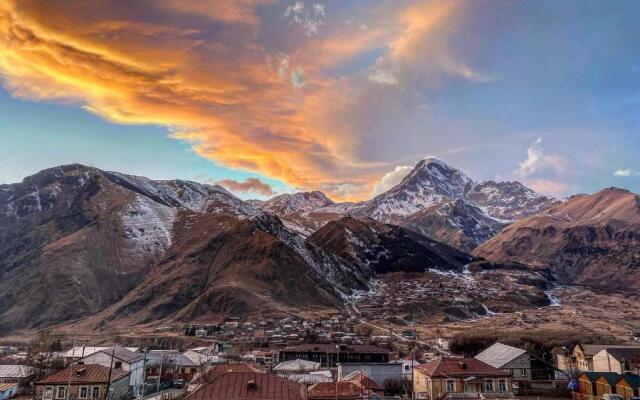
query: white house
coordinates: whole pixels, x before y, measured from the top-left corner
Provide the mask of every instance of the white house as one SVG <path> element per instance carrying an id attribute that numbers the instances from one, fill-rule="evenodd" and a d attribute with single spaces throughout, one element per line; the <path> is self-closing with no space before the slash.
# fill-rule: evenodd
<path id="1" fill-rule="evenodd" d="M 121 346 L 106 348 L 98 351 L 90 355 L 80 359 L 76 362 L 77 364 L 96 365 L 101 365 L 107 367 L 111 367 L 117 370 L 121 370 L 129 373 L 129 385 L 132 389 L 134 395 L 138 396 L 141 392 L 144 381 L 144 354 L 133 352 Z"/>

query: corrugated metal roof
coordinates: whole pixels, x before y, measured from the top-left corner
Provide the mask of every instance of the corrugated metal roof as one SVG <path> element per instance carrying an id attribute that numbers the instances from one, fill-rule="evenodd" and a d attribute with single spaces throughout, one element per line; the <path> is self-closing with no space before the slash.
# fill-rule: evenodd
<path id="1" fill-rule="evenodd" d="M 287 380 L 272 374 L 251 372 L 229 372 L 218 377 L 213 381 L 203 385 L 186 397 L 186 400 L 273 400 L 304 400 L 304 386 Z"/>
<path id="2" fill-rule="evenodd" d="M 435 360 L 415 367 L 414 369 L 432 377 L 467 377 L 471 376 L 486 377 L 508 377 L 510 375 L 504 371 L 496 368 L 477 359 L 473 358 L 449 357 L 441 357 Z"/>
<path id="3" fill-rule="evenodd" d="M 24 378 L 32 375 L 36 372 L 34 368 L 28 366 L 20 365 L 0 365 L 0 378 Z"/>
<path id="4" fill-rule="evenodd" d="M 114 358 L 130 364 L 142 360 L 144 357 L 144 355 L 139 353 L 133 352 L 128 349 L 124 347 L 119 346 L 115 346 L 99 351 L 111 356 L 112 354 Z"/>
<path id="5" fill-rule="evenodd" d="M 178 352 L 160 351 L 152 351 L 147 354 L 147 366 L 158 366 L 162 364 L 166 366 L 193 367 L 195 367 L 199 364 L 197 364 L 184 354 Z"/>
<path id="6" fill-rule="evenodd" d="M 307 373 L 303 374 L 292 374 L 284 376 L 289 380 L 300 383 L 305 384 L 312 384 L 326 382 L 333 382 L 332 378 L 323 374 L 311 373 Z"/>
<path id="7" fill-rule="evenodd" d="M 286 372 L 291 371 L 293 372 L 298 371 L 302 372 L 318 370 L 321 364 L 317 362 L 315 362 L 299 359 L 282 362 L 277 365 L 272 369 L 275 371 Z"/>
<path id="8" fill-rule="evenodd" d="M 63 357 L 70 358 L 76 358 L 85 357 L 100 351 L 112 348 L 110 347 L 86 346 L 76 346 L 63 354 Z M 137 352 L 139 349 L 135 347 L 124 347 L 128 350 L 132 352 Z"/>
<path id="9" fill-rule="evenodd" d="M 205 372 L 193 380 L 193 384 L 201 384 L 213 381 L 218 377 L 226 373 L 231 372 L 263 372 L 247 364 L 241 363 L 236 363 L 234 364 L 221 364 L 215 365 L 210 368 Z"/>
<path id="10" fill-rule="evenodd" d="M 361 386 L 356 383 L 348 381 L 342 381 L 340 382 L 332 382 L 320 383 L 310 386 L 308 392 L 308 399 L 310 400 L 314 399 L 341 398 L 356 398 L 366 393 L 366 390 Z"/>
<path id="11" fill-rule="evenodd" d="M 527 352 L 525 350 L 499 343 L 495 343 L 480 353 L 475 358 L 496 368 L 500 368 Z"/>
<path id="12" fill-rule="evenodd" d="M 74 365 L 52 374 L 37 382 L 37 384 L 48 384 L 69 383 L 73 384 L 82 383 L 107 383 L 109 378 L 109 368 L 101 365 L 78 365 L 74 364 Z M 113 369 L 111 373 L 111 382 L 116 381 L 121 379 L 129 374 L 127 371 Z"/>

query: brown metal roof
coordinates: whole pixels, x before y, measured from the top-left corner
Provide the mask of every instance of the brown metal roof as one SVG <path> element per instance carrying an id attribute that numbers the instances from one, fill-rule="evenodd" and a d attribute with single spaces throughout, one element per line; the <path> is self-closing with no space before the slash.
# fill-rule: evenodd
<path id="1" fill-rule="evenodd" d="M 213 366 L 206 371 L 195 379 L 193 383 L 197 384 L 201 384 L 210 382 L 222 375 L 229 372 L 263 372 L 256 368 L 247 364 L 241 363 L 236 363 L 234 364 L 218 364 Z"/>
<path id="2" fill-rule="evenodd" d="M 338 351 L 335 344 L 304 344 L 296 346 L 290 347 L 281 350 L 284 352 L 316 352 L 336 354 Z M 387 349 L 371 345 L 340 345 L 340 353 L 358 353 L 381 354 L 387 354 L 391 352 Z"/>
<path id="3" fill-rule="evenodd" d="M 473 376 L 482 377 L 509 377 L 510 375 L 504 371 L 494 367 L 474 358 L 445 357 L 441 357 L 436 360 L 414 367 L 419 371 L 430 377 L 469 377 Z"/>
<path id="4" fill-rule="evenodd" d="M 342 399 L 356 399 L 368 393 L 362 386 L 350 381 L 342 381 L 340 382 L 324 382 L 315 384 L 309 387 L 308 394 L 308 399 L 311 400 L 332 399 L 336 398 L 336 388 L 337 390 L 337 398 Z"/>
<path id="5" fill-rule="evenodd" d="M 101 365 L 74 365 L 52 374 L 37 382 L 38 385 L 50 384 L 67 383 L 75 384 L 82 383 L 107 383 L 109 376 L 109 368 Z M 121 379 L 129 374 L 128 372 L 114 369 L 111 374 L 111 382 L 116 381 Z"/>
<path id="6" fill-rule="evenodd" d="M 217 377 L 211 382 L 205 384 L 186 397 L 185 400 L 300 400 L 304 400 L 304 386 L 290 381 L 272 374 L 251 372 L 229 372 Z"/>

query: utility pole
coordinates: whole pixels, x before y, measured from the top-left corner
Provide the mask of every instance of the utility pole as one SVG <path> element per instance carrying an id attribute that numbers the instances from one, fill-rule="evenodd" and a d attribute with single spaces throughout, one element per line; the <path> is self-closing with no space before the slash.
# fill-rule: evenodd
<path id="1" fill-rule="evenodd" d="M 157 381 L 157 391 L 160 391 L 161 381 L 162 376 L 162 372 L 164 357 L 164 351 L 161 355 L 160 365 L 158 378 Z"/>
<path id="2" fill-rule="evenodd" d="M 335 395 L 335 400 L 338 400 L 338 383 L 340 378 L 339 373 L 339 363 L 340 349 L 339 344 L 336 344 L 337 353 L 336 362 L 336 376 Z"/>
<path id="3" fill-rule="evenodd" d="M 146 347 L 142 350 L 144 350 L 143 368 L 142 375 L 143 379 L 142 380 L 142 385 L 140 399 L 144 399 L 144 395 L 146 382 L 146 363 L 147 359 L 148 347 Z"/>
<path id="4" fill-rule="evenodd" d="M 107 384 L 105 392 L 105 400 L 108 400 L 110 387 L 112 373 L 114 354 L 115 350 L 113 347 L 112 350 L 110 364 Z"/>
<path id="5" fill-rule="evenodd" d="M 69 366 L 69 376 L 67 388 L 66 399 L 69 400 L 71 399 L 70 392 L 72 376 L 73 368 L 72 369 L 73 363 L 76 361 L 72 361 Z M 76 339 L 74 336 L 74 342 L 72 350 L 72 359 L 75 358 L 76 343 Z"/>

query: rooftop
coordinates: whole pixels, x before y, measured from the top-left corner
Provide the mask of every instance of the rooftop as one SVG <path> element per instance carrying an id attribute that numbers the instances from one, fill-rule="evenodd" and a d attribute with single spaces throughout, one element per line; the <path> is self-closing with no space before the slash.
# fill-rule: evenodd
<path id="1" fill-rule="evenodd" d="M 305 399 L 304 390 L 304 386 L 272 374 L 253 372 L 228 372 L 217 377 L 212 381 L 203 385 L 186 397 L 186 400 L 232 400 L 301 400 Z"/>
<path id="2" fill-rule="evenodd" d="M 475 358 L 447 357 L 441 357 L 435 360 L 415 367 L 416 370 L 421 372 L 430 377 L 468 377 L 472 376 L 481 377 L 509 377 L 510 375 L 504 371 L 494 367 Z"/>
<path id="3" fill-rule="evenodd" d="M 475 358 L 496 368 L 500 368 L 527 352 L 525 350 L 499 343 L 495 343 L 480 353 Z"/>
<path id="4" fill-rule="evenodd" d="M 24 378 L 32 375 L 36 372 L 34 368 L 28 366 L 20 365 L 0 365 L 0 378 Z"/>
<path id="5" fill-rule="evenodd" d="M 52 374 L 37 382 L 37 384 L 49 384 L 68 383 L 72 384 L 85 383 L 107 383 L 109 378 L 109 372 L 110 368 L 104 366 L 91 364 L 93 365 L 74 365 Z M 128 375 L 128 372 L 115 369 L 111 371 L 111 382 L 116 381 Z"/>

